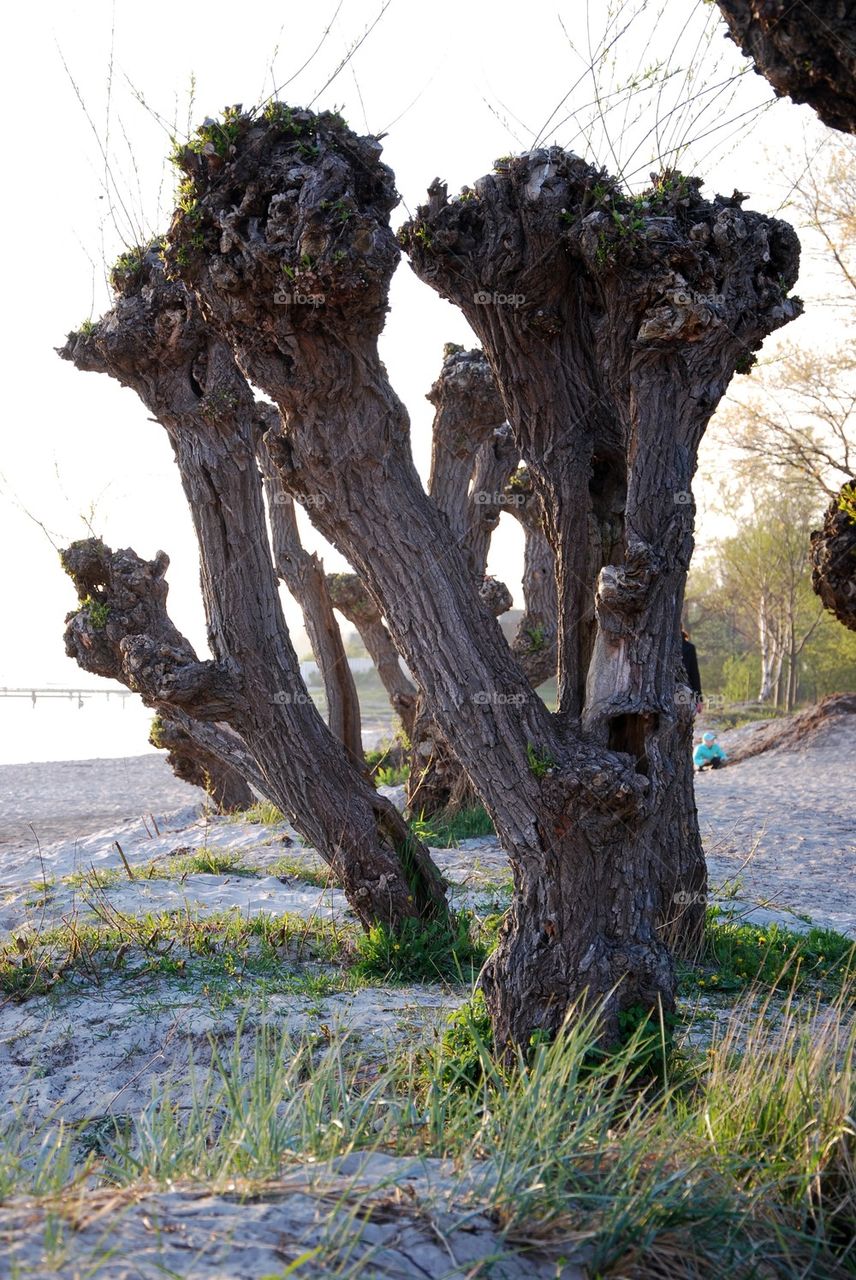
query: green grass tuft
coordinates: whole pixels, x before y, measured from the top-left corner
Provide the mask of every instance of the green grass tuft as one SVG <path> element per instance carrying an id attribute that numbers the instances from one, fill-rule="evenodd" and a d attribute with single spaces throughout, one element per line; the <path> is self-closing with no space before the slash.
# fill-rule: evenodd
<path id="1" fill-rule="evenodd" d="M 279 809 L 268 801 L 259 801 L 248 809 L 230 816 L 230 820 L 237 823 L 243 823 L 258 824 L 268 826 L 275 826 L 285 823 L 286 819 Z"/>
<path id="2" fill-rule="evenodd" d="M 709 992 L 731 992 L 759 983 L 765 986 L 799 990 L 811 985 L 834 992 L 851 983 L 856 974 L 856 942 L 832 930 L 814 927 L 802 933 L 774 924 L 763 926 L 731 921 L 718 915 L 717 908 L 709 910 L 705 926 L 703 950 L 696 965 L 681 967 L 680 976 L 682 990 L 704 989 Z"/>
<path id="3" fill-rule="evenodd" d="M 500 1067 L 490 1055 L 483 1005 L 457 1016 L 428 1053 L 423 1046 L 367 1065 L 364 1053 L 336 1035 L 296 1041 L 266 1025 L 210 1045 L 210 1068 L 194 1068 L 189 1096 L 159 1075 L 151 1103 L 139 1116 L 76 1126 L 34 1126 L 23 1105 L 0 1118 L 0 1197 L 78 1195 L 82 1169 L 93 1186 L 148 1189 L 189 1183 L 262 1196 L 290 1165 L 322 1169 L 323 1162 L 357 1151 L 446 1159 L 462 1183 L 449 1189 L 449 1208 L 489 1212 L 511 1248 L 536 1242 L 593 1276 L 718 1276 L 837 1279 L 853 1273 L 856 1232 L 854 1029 L 851 992 L 813 1025 L 792 1005 L 772 1041 L 766 1014 L 747 1001 L 734 1009 L 733 1030 L 697 1063 L 691 1080 L 649 1082 L 640 1075 L 636 1034 L 606 1062 L 591 1062 L 597 1013 L 572 1015 L 561 1036 Z M 312 1274 L 372 1275 L 371 1254 L 361 1261 L 350 1231 L 347 1271 L 341 1270 L 343 1241 L 313 1238 Z M 354 1190 L 346 1203 L 356 1225 L 365 1216 Z"/>
<path id="4" fill-rule="evenodd" d="M 427 818 L 424 812 L 410 820 L 410 826 L 414 836 L 423 843 L 436 848 L 456 847 L 461 840 L 495 834 L 493 823 L 483 806 L 476 806 L 449 816 L 438 814 Z"/>
<path id="5" fill-rule="evenodd" d="M 357 958 L 355 972 L 359 977 L 406 982 L 430 982 L 445 981 L 472 984 L 486 958 L 485 946 L 475 937 L 472 916 L 463 910 L 452 918 L 450 922 L 406 920 L 400 930 L 394 933 L 385 925 L 376 925 L 356 940 Z"/>

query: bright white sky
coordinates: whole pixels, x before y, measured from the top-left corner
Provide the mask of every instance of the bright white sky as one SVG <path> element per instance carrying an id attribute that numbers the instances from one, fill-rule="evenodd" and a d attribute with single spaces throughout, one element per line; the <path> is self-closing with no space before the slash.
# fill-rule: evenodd
<path id="1" fill-rule="evenodd" d="M 195 80 L 194 123 L 230 103 L 255 104 L 299 70 L 336 14 L 336 0 L 319 3 L 205 3 L 45 0 L 6 9 L 2 71 L 6 199 L 2 207 L 4 407 L 0 500 L 4 617 L 0 647 L 0 684 L 81 683 L 81 672 L 62 652 L 62 622 L 75 597 L 49 541 L 25 511 L 43 521 L 59 543 L 86 534 L 79 515 L 95 504 L 94 527 L 113 546 L 130 545 L 147 558 L 161 547 L 170 554 L 171 611 L 174 621 L 205 651 L 193 534 L 164 431 L 152 422 L 134 395 L 103 376 L 80 374 L 53 353 L 67 331 L 108 306 L 104 264 L 135 239 L 130 222 L 150 235 L 168 222 L 172 177 L 162 164 L 174 120 L 186 131 L 189 86 Z M 589 154 L 577 126 L 591 118 L 592 79 L 584 79 L 562 111 L 553 111 L 586 68 L 586 0 L 433 0 L 429 5 L 393 0 L 348 67 L 324 90 L 345 52 L 379 14 L 383 0 L 343 0 L 324 47 L 280 96 L 297 105 L 338 106 L 358 131 L 389 132 L 383 146 L 403 197 L 396 222 L 415 206 L 436 174 L 456 189 L 489 170 L 496 156 L 526 149 L 554 116 L 543 137 Z M 682 127 L 703 137 L 682 167 L 705 175 L 709 188 L 745 190 L 752 206 L 773 213 L 787 196 L 785 149 L 793 151 L 791 171 L 829 137 L 808 109 L 777 102 L 738 137 L 711 131 L 726 120 L 770 101 L 772 92 L 754 73 L 744 76 L 731 103 L 712 87 L 741 68 L 742 59 L 719 27 L 705 56 L 708 113 L 696 124 L 670 110 L 688 95 L 678 75 L 659 99 L 666 151 Z M 443 342 L 473 340 L 461 315 L 416 280 L 404 262 L 396 275 L 383 351 L 393 382 L 412 412 L 416 461 L 425 474 L 430 446 L 430 407 L 423 398 L 439 368 Z M 603 72 L 607 88 L 645 70 L 659 57 L 683 69 L 717 10 L 692 0 L 668 0 L 645 6 L 646 11 L 617 45 L 615 72 Z M 596 158 L 642 181 L 654 152 L 655 96 L 647 92 L 609 117 L 615 156 L 595 137 Z M 519 596 L 520 544 L 514 522 L 504 517 L 491 566 Z M 128 216 L 105 188 L 104 143 L 109 121 L 111 172 Z M 805 298 L 822 291 L 816 267 L 806 263 L 799 290 Z M 591 0 L 595 43 L 614 7 Z M 808 335 L 824 320 L 817 314 L 798 323 Z M 328 568 L 345 567 L 335 553 L 327 551 Z M 705 492 L 697 490 L 705 539 Z M 583 109 L 576 122 L 565 118 L 572 104 Z M 76 98 L 70 76 L 79 90 L 92 124 Z M 307 545 L 322 547 L 307 524 Z M 107 109 L 112 49 L 112 102 Z"/>

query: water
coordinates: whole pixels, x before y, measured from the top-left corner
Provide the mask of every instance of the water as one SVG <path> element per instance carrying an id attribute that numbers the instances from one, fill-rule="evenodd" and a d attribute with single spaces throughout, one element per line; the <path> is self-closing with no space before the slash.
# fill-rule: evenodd
<path id="1" fill-rule="evenodd" d="M 148 754 L 156 750 L 147 743 L 153 712 L 135 695 L 117 688 L 117 692 L 63 696 L 36 696 L 35 702 L 28 696 L 0 696 L 0 764 L 30 763 L 67 760 L 114 759 Z M 375 675 L 369 659 L 351 659 L 363 715 L 363 740 L 367 749 L 392 730 L 393 718 L 385 693 Z M 314 663 L 303 663 L 300 669 L 322 714 L 326 711 L 323 692 L 317 685 L 317 670 Z"/>
<path id="2" fill-rule="evenodd" d="M 127 757 L 155 752 L 147 740 L 153 713 L 135 694 L 90 697 L 37 697 L 34 705 L 30 698 L 0 697 L 0 764 Z"/>

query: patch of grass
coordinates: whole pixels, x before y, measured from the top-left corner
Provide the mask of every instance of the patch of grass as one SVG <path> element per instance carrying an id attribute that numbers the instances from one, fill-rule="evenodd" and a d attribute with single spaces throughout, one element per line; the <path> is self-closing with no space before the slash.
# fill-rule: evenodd
<path id="1" fill-rule="evenodd" d="M 86 596 L 81 603 L 81 609 L 86 609 L 93 629 L 102 631 L 105 627 L 110 613 L 110 609 L 109 605 L 90 596 Z"/>
<path id="2" fill-rule="evenodd" d="M 326 865 L 316 867 L 294 858 L 282 857 L 265 869 L 264 874 L 276 876 L 293 878 L 305 883 L 321 888 L 333 887 L 338 883 L 330 867 Z"/>
<path id="3" fill-rule="evenodd" d="M 854 1036 L 850 1005 L 843 999 L 819 1025 L 811 1026 L 794 1006 L 771 1042 L 764 1009 L 754 1013 L 749 1002 L 735 1010 L 734 1032 L 698 1062 L 692 1081 L 641 1082 L 635 1033 L 606 1063 L 591 1062 L 597 1012 L 572 1015 L 561 1036 L 500 1068 L 490 1054 L 484 1017 L 477 1005 L 456 1020 L 427 1055 L 421 1046 L 370 1067 L 343 1037 L 296 1041 L 264 1024 L 253 1034 L 239 1030 L 225 1049 L 212 1040 L 210 1069 L 194 1072 L 190 1102 L 161 1077 L 150 1105 L 128 1124 L 123 1116 L 110 1133 L 100 1124 L 85 1167 L 93 1186 L 142 1188 L 190 1183 L 260 1193 L 290 1165 L 317 1164 L 357 1151 L 447 1159 L 461 1182 L 449 1186 L 448 1207 L 487 1208 L 510 1249 L 540 1244 L 594 1276 L 716 1276 L 837 1279 L 853 1273 L 856 1202 Z M 75 1132 L 47 1128 L 35 1134 L 23 1110 L 0 1118 L 0 1194 L 54 1195 L 74 1179 Z M 308 1274 L 340 1274 L 334 1241 L 315 1238 Z M 348 1275 L 361 1275 L 355 1230 L 350 1229 Z M 345 1199 L 352 1226 L 366 1216 L 354 1191 Z"/>
<path id="4" fill-rule="evenodd" d="M 209 846 L 199 846 L 198 848 L 158 857 L 133 869 L 135 878 L 141 880 L 185 880 L 189 875 L 206 874 L 254 878 L 263 873 L 245 863 L 242 854 L 234 850 L 213 848 Z M 83 875 L 82 882 L 95 889 L 112 886 L 115 882 L 111 877 L 103 885 L 99 883 L 102 874 L 106 877 L 107 873 L 101 873 L 95 881 L 91 881 L 87 875 Z M 122 879 L 121 873 L 116 871 L 116 879 Z"/>
<path id="5" fill-rule="evenodd" d="M 24 905 L 29 908 L 39 908 L 47 906 L 54 901 L 56 894 L 56 876 L 45 876 L 32 882 L 30 888 L 30 892 L 24 900 Z"/>
<path id="6" fill-rule="evenodd" d="M 378 786 L 387 786 L 391 787 L 400 785 L 404 783 L 409 779 L 410 773 L 409 765 L 381 767 L 374 772 L 373 777 Z"/>
<path id="7" fill-rule="evenodd" d="M 475 935 L 474 922 L 470 913 L 462 911 L 446 922 L 407 920 L 399 931 L 394 933 L 383 925 L 376 925 L 359 937 L 356 944 L 357 958 L 355 973 L 363 979 L 393 980 L 403 982 L 429 982 L 446 981 L 472 984 L 486 958 L 486 948 Z"/>
<path id="8" fill-rule="evenodd" d="M 77 871 L 63 877 L 63 882 L 74 888 L 101 891 L 111 888 L 122 882 L 125 877 L 123 871 L 118 868 L 99 868 L 91 867 L 85 871 Z"/>
<path id="9" fill-rule="evenodd" d="M 383 744 L 380 748 L 365 752 L 365 760 L 371 776 L 377 785 L 394 786 L 400 785 L 408 780 L 410 773 L 410 766 L 403 753 L 402 747 L 399 742 Z"/>
<path id="10" fill-rule="evenodd" d="M 536 778 L 542 778 L 554 768 L 556 762 L 549 749 L 538 750 L 533 743 L 527 743 L 527 759 L 530 770 Z"/>
<path id="11" fill-rule="evenodd" d="M 526 633 L 529 640 L 529 648 L 530 652 L 537 652 L 543 649 L 546 642 L 545 630 L 543 626 L 535 626 L 527 629 Z"/>
<path id="12" fill-rule="evenodd" d="M 169 867 L 169 878 L 185 876 L 191 874 L 206 874 L 254 877 L 257 873 L 245 865 L 241 855 L 236 851 L 214 849 L 204 845 L 192 853 L 172 858 L 166 863 L 158 863 L 161 868 Z"/>
<path id="13" fill-rule="evenodd" d="M 775 924 L 765 926 L 735 922 L 719 916 L 715 908 L 709 910 L 705 926 L 703 950 L 697 964 L 680 968 L 681 990 L 703 989 L 709 992 L 739 990 L 759 983 L 766 987 L 800 990 L 811 984 L 832 992 L 849 986 L 856 977 L 856 942 L 832 930 L 815 928 L 800 933 Z"/>
<path id="14" fill-rule="evenodd" d="M 705 724 L 710 723 L 714 724 L 718 730 L 725 731 L 772 719 L 786 719 L 790 713 L 766 704 L 750 705 L 744 704 L 727 709 L 705 710 Z"/>
<path id="15" fill-rule="evenodd" d="M 418 816 L 410 819 L 410 828 L 414 835 L 423 843 L 436 848 L 456 847 L 461 840 L 495 834 L 493 823 L 483 806 L 474 806 L 449 816 L 438 814 L 428 817 L 423 812 Z"/>
<path id="16" fill-rule="evenodd" d="M 260 824 L 267 826 L 275 826 L 285 823 L 286 819 L 279 809 L 268 801 L 259 801 L 248 810 L 231 815 L 229 820 L 236 823 Z"/>
<path id="17" fill-rule="evenodd" d="M 493 1040 L 492 1029 L 482 990 L 476 990 L 471 999 L 447 1017 L 442 1033 L 439 1053 L 434 1064 L 440 1082 L 450 1089 L 464 1088 L 470 1090 L 479 1088 L 485 1080 L 485 1064 L 492 1062 Z M 429 1072 L 428 1081 L 430 1086 L 431 1076 Z"/>
<path id="18" fill-rule="evenodd" d="M 77 981 L 98 985 L 118 974 L 129 980 L 157 973 L 187 980 L 199 985 L 227 981 L 232 990 L 252 981 L 255 992 L 263 981 L 267 990 L 287 991 L 308 990 L 313 995 L 361 981 L 343 970 L 342 963 L 355 955 L 353 933 L 321 920 L 306 921 L 296 915 L 247 917 L 237 910 L 192 914 L 188 911 L 129 916 L 113 911 L 105 901 L 90 904 L 100 917 L 95 921 L 71 921 L 43 933 L 24 932 L 0 946 L 0 992 L 20 1000 L 43 994 L 62 983 Z M 318 984 L 316 975 L 294 970 L 294 966 L 328 965 L 334 962 L 340 967 L 337 975 Z"/>

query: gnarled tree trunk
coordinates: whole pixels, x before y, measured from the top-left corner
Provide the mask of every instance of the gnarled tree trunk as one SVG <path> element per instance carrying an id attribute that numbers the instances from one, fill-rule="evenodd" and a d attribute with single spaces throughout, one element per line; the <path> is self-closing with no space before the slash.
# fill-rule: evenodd
<path id="1" fill-rule="evenodd" d="M 327 575 L 328 589 L 333 606 L 353 624 L 360 636 L 376 668 L 394 711 L 399 717 L 406 736 L 412 741 L 417 694 L 415 688 L 402 669 L 399 655 L 386 628 L 380 610 L 356 574 L 338 573 Z"/>
<path id="2" fill-rule="evenodd" d="M 536 687 L 556 674 L 558 628 L 555 563 L 553 551 L 544 533 L 544 516 L 539 499 L 526 467 L 515 472 L 506 488 L 509 509 L 521 523 L 524 531 L 524 566 L 522 583 L 525 607 L 512 646 L 513 650 L 531 683 Z"/>
<path id="3" fill-rule="evenodd" d="M 451 538 L 463 551 L 474 582 L 488 608 L 496 616 L 510 608 L 512 596 L 503 585 L 485 575 L 490 536 L 498 521 L 504 482 L 517 457 L 505 426 L 505 412 L 488 364 L 481 350 L 467 351 L 455 344 L 446 344 L 441 372 L 427 396 L 435 408 L 428 493 L 447 521 Z M 468 777 L 433 714 L 430 704 L 423 697 L 418 704 L 412 736 L 411 764 L 407 800 L 410 811 L 420 814 L 451 813 L 474 804 L 477 798 Z"/>
<path id="4" fill-rule="evenodd" d="M 196 530 L 212 661 L 200 661 L 166 615 L 165 555 L 147 563 L 128 551 L 114 553 L 90 540 L 65 553 L 66 568 L 75 581 L 82 606 L 67 622 L 66 649 L 87 670 L 99 671 L 96 656 L 104 650 L 112 672 L 165 715 L 175 706 L 199 721 L 224 721 L 241 737 L 263 777 L 267 793 L 332 867 L 363 925 L 380 921 L 396 928 L 405 918 L 446 914 L 444 883 L 423 847 L 413 839 L 401 815 L 372 786 L 357 763 L 327 729 L 305 687 L 282 614 L 265 523 L 261 479 L 256 460 L 258 421 L 255 400 L 227 345 L 208 329 L 192 296 L 177 282 L 166 279 L 160 255 L 153 247 L 134 269 L 114 278 L 117 296 L 115 308 L 86 334 L 72 335 L 61 353 L 81 368 L 104 371 L 135 390 L 169 435 Z"/>
<path id="5" fill-rule="evenodd" d="M 555 148 L 522 155 L 452 204 L 439 184 L 402 235 L 418 274 L 459 305 L 481 339 L 503 397 L 515 439 L 541 499 L 558 574 L 560 711 L 552 716 L 537 698 L 475 588 L 470 565 L 418 478 L 410 456 L 407 420 L 376 351 L 397 253 L 388 218 L 397 196 L 375 139 L 356 137 L 337 117 L 279 108 L 233 120 L 225 155 L 184 154 L 194 209 L 175 216 L 167 261 L 196 290 L 210 322 L 231 344 L 244 372 L 279 404 L 285 428 L 268 442 L 289 490 L 305 500 L 315 525 L 345 552 L 367 585 L 444 733 L 488 808 L 512 864 L 513 903 L 483 982 L 498 1042 L 526 1044 L 534 1030 L 557 1031 L 574 1000 L 602 997 L 604 1036 L 618 1037 L 622 1009 L 674 1005 L 674 972 L 660 929 L 665 903 L 682 871 L 683 761 L 675 685 L 681 600 L 692 543 L 688 490 L 700 437 L 740 358 L 799 311 L 787 293 L 795 278 L 799 246 L 790 228 L 723 199 L 702 200 L 698 184 L 671 174 L 638 203 L 582 161 Z M 603 566 L 593 584 L 588 522 L 601 492 L 626 486 L 621 563 Z M 284 273 L 324 303 L 312 308 L 273 302 Z M 593 606 L 596 623 L 593 643 L 580 626 Z"/>
<path id="6" fill-rule="evenodd" d="M 360 704 L 341 635 L 322 562 L 317 555 L 307 552 L 301 543 L 293 500 L 282 485 L 280 477 L 270 458 L 264 438 L 260 436 L 257 445 L 257 456 L 264 481 L 271 532 L 273 557 L 276 571 L 301 609 L 310 643 L 318 665 L 327 700 L 329 728 L 357 761 L 363 762 Z M 276 410 L 267 405 L 258 405 L 258 409 L 268 429 L 276 424 Z"/>
<path id="7" fill-rule="evenodd" d="M 255 797 L 245 778 L 219 756 L 201 745 L 194 735 L 172 721 L 158 715 L 152 722 L 149 737 L 151 745 L 167 752 L 167 759 L 176 777 L 207 792 L 219 812 L 229 813 L 247 809 L 254 803 Z"/>

